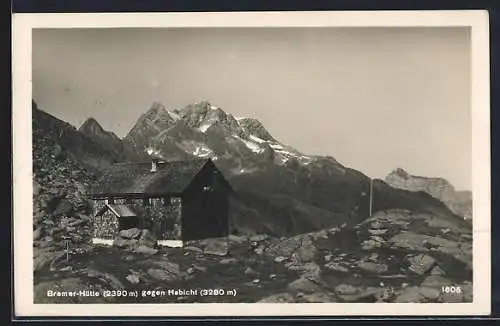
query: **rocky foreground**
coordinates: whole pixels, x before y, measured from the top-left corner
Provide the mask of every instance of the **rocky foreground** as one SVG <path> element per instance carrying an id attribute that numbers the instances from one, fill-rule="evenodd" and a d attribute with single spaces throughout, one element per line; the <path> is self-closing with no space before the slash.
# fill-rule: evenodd
<path id="1" fill-rule="evenodd" d="M 88 228 L 88 220 L 74 217 L 69 219 L 63 218 L 58 221 L 60 235 L 49 238 L 36 236 L 34 244 L 35 303 L 57 303 L 70 302 L 81 303 L 160 302 L 394 302 L 472 302 L 472 253 L 471 234 L 449 222 L 424 214 L 416 214 L 402 210 L 390 210 L 377 213 L 367 220 L 354 227 L 334 228 L 287 238 L 273 238 L 265 235 L 229 237 L 229 250 L 226 254 L 204 248 L 200 245 L 183 248 L 155 248 L 146 231 L 130 230 L 122 233 L 122 238 L 115 247 L 103 247 L 88 245 L 81 241 Z M 90 291 L 101 296 L 53 297 L 46 296 L 48 291 Z M 166 291 L 170 289 L 198 289 L 198 294 L 160 292 L 155 296 L 142 291 Z M 202 296 L 199 289 L 216 290 L 223 293 Z M 441 288 L 450 286 L 462 293 L 445 293 Z M 128 294 L 137 290 L 138 297 Z"/>

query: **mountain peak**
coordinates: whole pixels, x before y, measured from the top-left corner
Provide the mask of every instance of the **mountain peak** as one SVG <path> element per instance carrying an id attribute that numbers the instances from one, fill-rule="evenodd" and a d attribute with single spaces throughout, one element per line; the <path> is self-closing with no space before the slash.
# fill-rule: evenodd
<path id="1" fill-rule="evenodd" d="M 217 111 L 220 113 L 225 113 L 224 111 L 212 104 L 208 101 L 207 100 L 203 100 L 198 102 L 189 104 L 177 112 L 183 117 L 184 117 L 192 115 L 205 115 L 210 111 L 212 110 Z"/>
<path id="2" fill-rule="evenodd" d="M 239 135 L 243 134 L 241 128 L 234 117 L 220 108 L 207 101 L 202 101 L 188 105 L 176 112 L 179 116 L 189 127 L 197 129 L 204 132 L 212 126 L 219 124 L 230 133 Z"/>
<path id="3" fill-rule="evenodd" d="M 160 131 L 165 130 L 172 126 L 176 121 L 180 119 L 176 113 L 168 111 L 164 105 L 158 101 L 154 101 L 148 110 L 140 116 L 133 127 L 125 137 L 125 140 L 138 148 L 143 148 L 148 145 L 151 138 L 157 135 Z"/>
<path id="4" fill-rule="evenodd" d="M 406 178 L 410 177 L 410 175 L 407 171 L 402 168 L 398 167 L 399 168 L 395 168 L 389 175 L 392 175 L 401 177 Z"/>
<path id="5" fill-rule="evenodd" d="M 96 134 L 100 134 L 105 132 L 104 128 L 100 125 L 96 119 L 92 117 L 90 117 L 80 126 L 79 131 L 88 134 L 86 133 Z"/>
<path id="6" fill-rule="evenodd" d="M 397 168 L 390 173 L 384 180 L 392 187 L 412 191 L 422 191 L 427 193 L 441 201 L 452 211 L 456 214 L 469 218 L 473 217 L 470 202 L 472 197 L 468 194 L 459 194 L 448 180 L 440 177 L 427 177 L 412 175 L 400 168 Z"/>
<path id="7" fill-rule="evenodd" d="M 153 111 L 157 112 L 162 110 L 166 110 L 165 106 L 160 102 L 158 101 L 154 101 L 151 106 L 149 110 L 147 111 Z"/>

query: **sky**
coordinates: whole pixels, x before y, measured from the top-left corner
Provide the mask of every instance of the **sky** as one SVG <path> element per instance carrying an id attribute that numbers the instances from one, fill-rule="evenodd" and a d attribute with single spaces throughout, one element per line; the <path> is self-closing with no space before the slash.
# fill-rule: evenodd
<path id="1" fill-rule="evenodd" d="M 95 118 L 104 128 L 124 137 L 142 113 L 156 101 L 163 103 L 168 109 L 182 108 L 188 104 L 205 100 L 238 117 L 244 116 L 258 118 L 276 139 L 306 154 L 331 155 L 341 163 L 375 178 L 383 178 L 395 168 L 400 167 L 415 175 L 446 178 L 459 190 L 471 190 L 471 56 L 470 29 L 457 27 L 327 28 L 196 28 L 174 29 L 76 29 L 33 30 L 33 98 L 41 109 L 78 127 L 89 117 Z"/>

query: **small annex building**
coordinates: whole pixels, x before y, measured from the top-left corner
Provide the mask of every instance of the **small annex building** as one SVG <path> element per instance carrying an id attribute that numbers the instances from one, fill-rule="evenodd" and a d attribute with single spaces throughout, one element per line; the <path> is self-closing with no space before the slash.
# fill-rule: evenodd
<path id="1" fill-rule="evenodd" d="M 93 243 L 112 243 L 120 231 L 133 228 L 148 229 L 155 235 L 159 245 L 182 247 L 186 241 L 225 237 L 229 235 L 229 196 L 234 192 L 231 186 L 211 159 L 196 159 L 184 161 L 162 161 L 154 157 L 151 162 L 137 163 L 121 163 L 113 165 L 104 175 L 99 185 L 89 196 L 94 203 L 93 228 Z"/>

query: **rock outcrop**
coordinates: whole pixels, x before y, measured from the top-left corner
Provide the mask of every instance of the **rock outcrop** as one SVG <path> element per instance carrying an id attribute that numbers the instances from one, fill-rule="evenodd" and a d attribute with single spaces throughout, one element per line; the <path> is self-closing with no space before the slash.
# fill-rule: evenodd
<path id="1" fill-rule="evenodd" d="M 400 168 L 397 168 L 388 175 L 385 180 L 388 184 L 396 188 L 414 191 L 423 191 L 438 199 L 444 203 L 456 214 L 469 220 L 472 219 L 472 193 L 469 191 L 457 191 L 451 183 L 445 179 L 441 178 L 432 178 L 412 175 Z"/>

